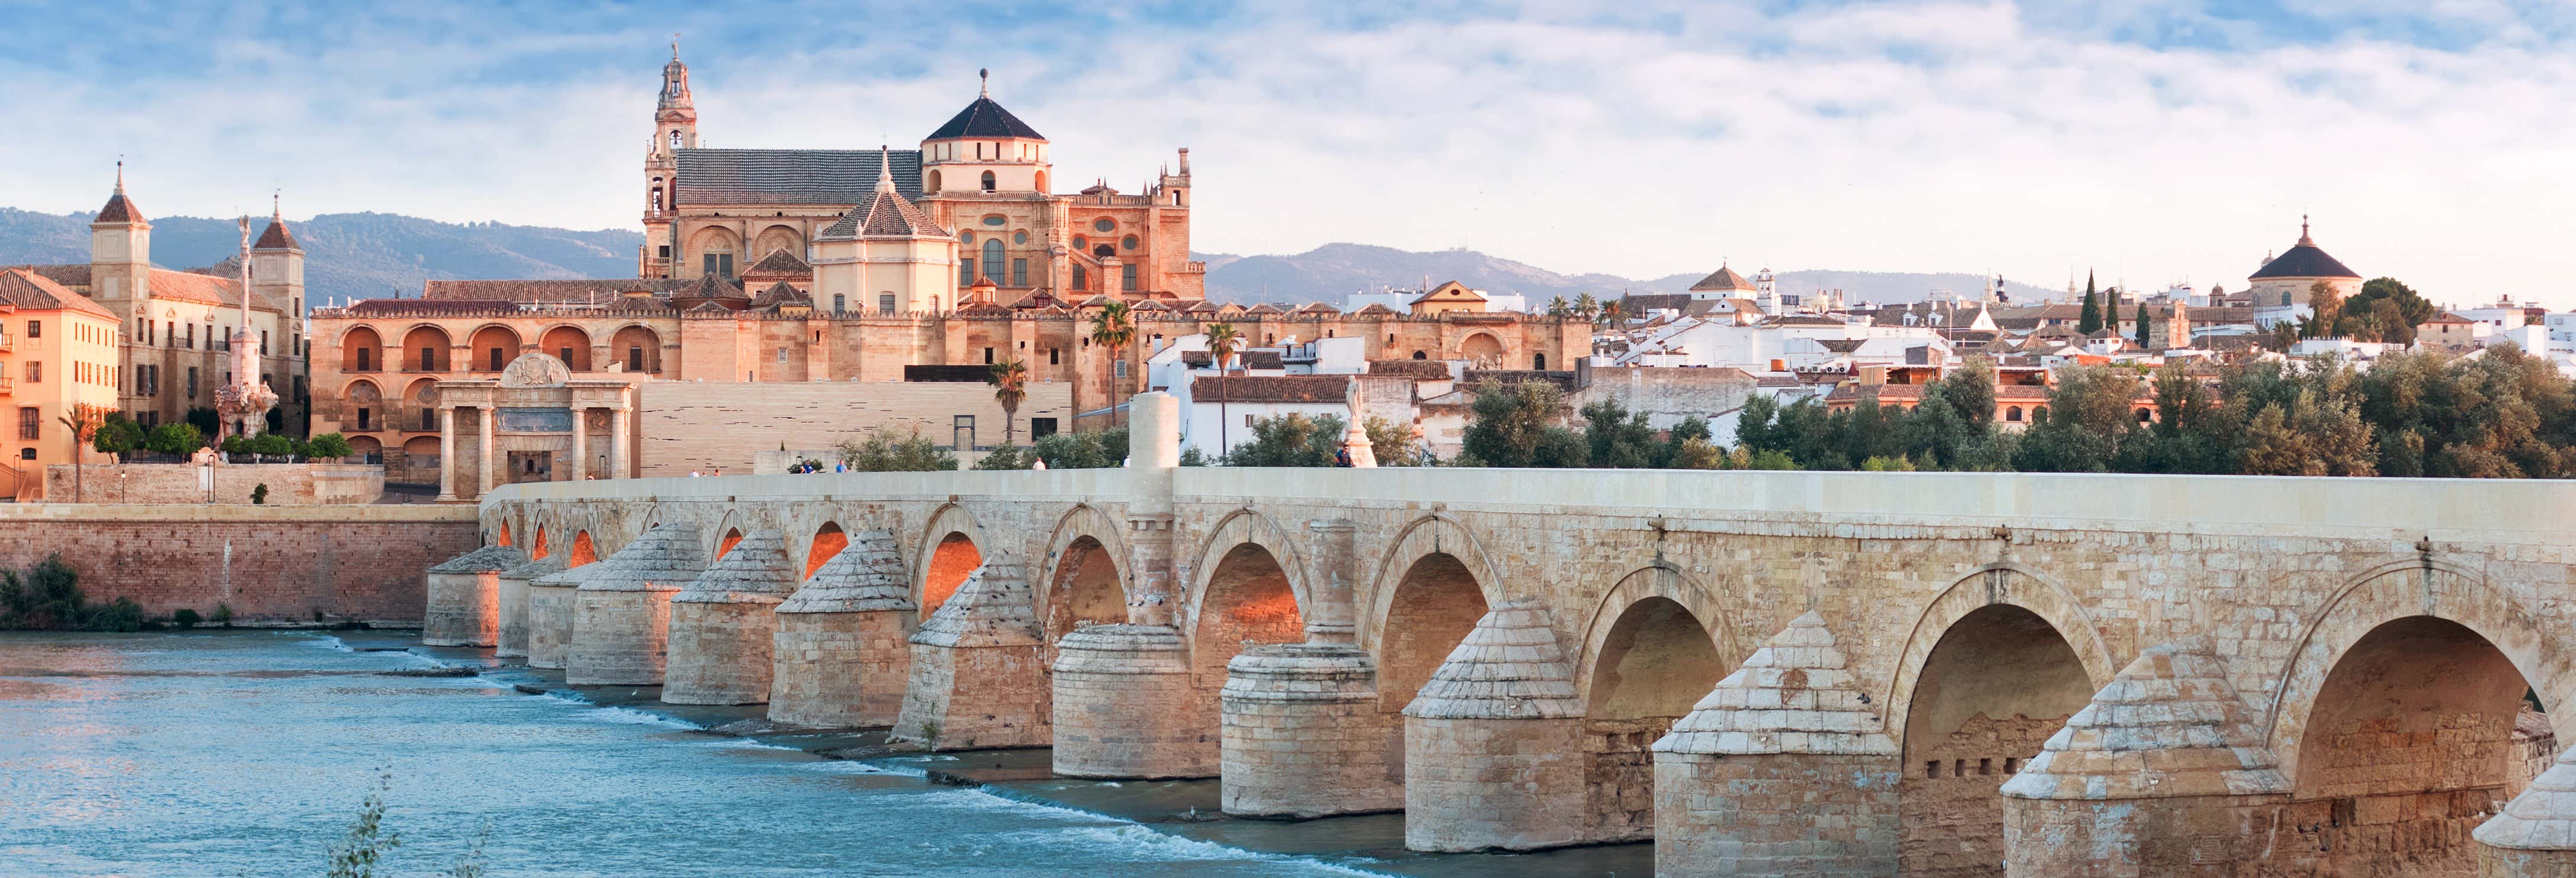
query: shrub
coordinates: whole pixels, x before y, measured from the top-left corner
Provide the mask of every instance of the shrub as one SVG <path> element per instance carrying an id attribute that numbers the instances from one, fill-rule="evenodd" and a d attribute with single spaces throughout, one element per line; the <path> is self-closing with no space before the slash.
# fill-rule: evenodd
<path id="1" fill-rule="evenodd" d="M 1003 445 L 980 459 L 972 468 L 976 470 L 1024 470 L 1031 469 L 1032 465 L 1038 458 L 1033 452 L 1015 445 Z"/>
<path id="2" fill-rule="evenodd" d="M 344 436 L 338 433 L 327 433 L 313 437 L 308 446 L 308 456 L 312 458 L 341 458 L 353 454 L 354 450 Z"/>
<path id="3" fill-rule="evenodd" d="M 219 626 L 230 628 L 234 617 L 234 613 L 227 603 L 219 601 L 210 619 L 213 623 Z"/>
<path id="4" fill-rule="evenodd" d="M 194 627 L 202 621 L 201 616 L 193 608 L 182 608 L 175 611 L 172 618 L 173 623 L 179 627 L 185 629 Z"/>
<path id="5" fill-rule="evenodd" d="M 868 472 L 907 471 L 952 471 L 958 469 L 958 461 L 955 455 L 934 445 L 916 429 L 905 438 L 898 440 L 885 430 L 873 431 L 863 440 L 858 439 L 846 440 L 838 448 L 840 460 L 853 471 Z"/>
<path id="6" fill-rule="evenodd" d="M 255 487 L 251 495 L 252 502 L 256 505 L 263 505 L 269 494 L 268 486 L 264 483 L 259 483 Z"/>
<path id="7" fill-rule="evenodd" d="M 172 422 L 153 427 L 147 435 L 143 445 L 147 450 L 158 453 L 176 455 L 185 455 L 193 453 L 204 444 L 203 436 L 193 424 L 181 422 Z"/>
<path id="8" fill-rule="evenodd" d="M 91 610 L 86 626 L 89 630 L 115 632 L 133 632 L 143 630 L 143 612 L 139 604 L 129 597 L 121 596 L 110 603 Z"/>
<path id="9" fill-rule="evenodd" d="M 285 436 L 274 433 L 265 433 L 247 441 L 246 446 L 254 454 L 273 456 L 287 456 L 295 453 L 294 441 Z"/>
<path id="10" fill-rule="evenodd" d="M 121 412 L 109 412 L 94 433 L 93 448 L 101 453 L 116 454 L 132 450 L 144 444 L 145 432 L 141 426 Z"/>

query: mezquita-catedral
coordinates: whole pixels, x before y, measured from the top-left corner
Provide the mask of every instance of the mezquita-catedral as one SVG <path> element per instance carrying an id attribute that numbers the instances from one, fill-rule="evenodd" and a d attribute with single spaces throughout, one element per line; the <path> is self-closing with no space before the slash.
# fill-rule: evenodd
<path id="1" fill-rule="evenodd" d="M 1210 323 L 1231 323 L 1258 347 L 1356 336 L 1370 359 L 1470 359 L 1500 369 L 1565 369 L 1590 350 L 1587 322 L 1499 312 L 1407 313 L 1378 305 L 1345 314 L 1321 303 L 1293 309 L 1207 302 L 1204 264 L 1190 258 L 1191 170 L 1186 148 L 1140 192 L 1122 193 L 1101 176 L 1075 193 L 1060 194 L 1049 140 L 983 91 L 911 149 L 704 149 L 688 69 L 676 53 L 663 71 L 641 178 L 645 239 L 632 280 L 430 280 L 417 298 L 371 299 L 315 310 L 312 323 L 313 433 L 343 432 L 361 454 L 382 454 L 391 483 L 440 484 L 442 497 L 473 499 L 487 484 L 673 474 L 730 467 L 748 472 L 754 451 L 879 428 L 913 429 L 960 453 L 1076 427 L 1110 426 L 1127 395 L 1149 390 L 1143 361 Z M 511 408 L 510 388 L 488 388 L 524 353 L 561 359 L 580 400 L 520 398 L 525 405 L 574 407 L 571 420 L 483 426 L 486 412 Z M 1025 362 L 1031 392 L 1015 416 L 1005 416 L 983 380 L 991 363 Z M 1092 319 L 1113 302 L 1131 308 L 1132 336 L 1115 351 L 1092 340 Z M 775 428 L 776 436 L 724 426 Z"/>

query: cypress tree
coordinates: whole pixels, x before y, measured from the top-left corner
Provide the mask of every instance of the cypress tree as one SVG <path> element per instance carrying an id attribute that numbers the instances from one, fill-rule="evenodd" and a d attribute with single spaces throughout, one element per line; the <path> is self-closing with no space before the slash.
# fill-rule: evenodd
<path id="1" fill-rule="evenodd" d="M 2093 274 L 2088 273 L 2079 321 L 2078 331 L 2087 336 L 2103 328 L 2103 322 L 2101 305 L 2097 294 Z"/>
<path id="2" fill-rule="evenodd" d="M 2137 307 L 2135 318 L 2135 330 L 2137 344 L 2143 349 L 2149 345 L 2149 318 L 2146 306 L 2141 302 Z"/>

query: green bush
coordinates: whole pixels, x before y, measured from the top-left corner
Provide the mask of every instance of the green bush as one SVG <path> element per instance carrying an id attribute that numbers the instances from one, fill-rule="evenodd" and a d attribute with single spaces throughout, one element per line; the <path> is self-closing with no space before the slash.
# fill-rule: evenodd
<path id="1" fill-rule="evenodd" d="M 145 439 L 145 432 L 139 424 L 121 412 L 110 412 L 94 432 L 93 448 L 101 453 L 118 454 L 143 446 Z"/>
<path id="2" fill-rule="evenodd" d="M 230 628 L 234 617 L 234 612 L 226 602 L 219 602 L 209 619 L 215 624 L 222 627 Z"/>
<path id="3" fill-rule="evenodd" d="M 269 487 L 264 483 L 259 483 L 255 487 L 251 495 L 251 501 L 256 505 L 264 505 L 265 501 L 269 495 Z"/>
<path id="4" fill-rule="evenodd" d="M 287 456 L 295 453 L 294 442 L 286 436 L 274 433 L 265 433 L 248 441 L 246 444 L 251 453 L 272 456 Z"/>
<path id="5" fill-rule="evenodd" d="M 1038 458 L 1033 452 L 1015 445 L 1004 445 L 987 454 L 971 468 L 978 470 L 1028 470 Z"/>
<path id="6" fill-rule="evenodd" d="M 161 454 L 184 455 L 193 453 L 204 444 L 203 436 L 194 424 L 182 422 L 172 422 L 153 427 L 147 435 L 143 445 L 147 450 Z"/>
<path id="7" fill-rule="evenodd" d="M 940 449 L 916 430 L 903 439 L 895 439 L 887 430 L 870 431 L 865 439 L 846 440 L 838 447 L 838 456 L 851 471 L 866 472 L 912 471 L 953 471 L 959 469 L 957 457 L 949 451 Z"/>
<path id="8" fill-rule="evenodd" d="M 1032 446 L 1032 451 L 1052 469 L 1116 468 L 1124 465 L 1128 449 L 1128 432 L 1125 427 L 1110 430 L 1073 433 L 1057 433 L 1038 439 Z"/>
<path id="9" fill-rule="evenodd" d="M 143 612 L 139 604 L 129 597 L 121 596 L 110 603 L 91 610 L 86 626 L 89 630 L 128 633 L 143 630 Z"/>
<path id="10" fill-rule="evenodd" d="M 78 585 L 78 575 L 58 552 L 24 572 L 0 570 L 0 630 L 85 630 L 131 632 L 143 629 L 142 607 L 128 596 L 104 605 L 90 605 Z"/>
<path id="11" fill-rule="evenodd" d="M 202 621 L 201 615 L 191 608 L 182 608 L 175 611 L 172 618 L 173 623 L 182 629 L 193 628 Z"/>
<path id="12" fill-rule="evenodd" d="M 308 451 L 309 456 L 315 458 L 341 458 L 354 454 L 354 449 L 341 433 L 325 433 L 312 438 L 309 444 Z"/>

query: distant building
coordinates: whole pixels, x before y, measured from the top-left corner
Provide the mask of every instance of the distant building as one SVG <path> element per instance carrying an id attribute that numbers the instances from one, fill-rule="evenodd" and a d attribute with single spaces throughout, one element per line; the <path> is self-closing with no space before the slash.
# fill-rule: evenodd
<path id="1" fill-rule="evenodd" d="M 42 499 L 47 465 L 75 462 L 77 439 L 62 419 L 81 405 L 109 411 L 118 407 L 120 363 L 123 349 L 119 318 L 114 312 L 32 270 L 0 269 L 0 402 L 10 410 L 5 460 L 0 460 L 0 496 L 24 500 Z"/>

